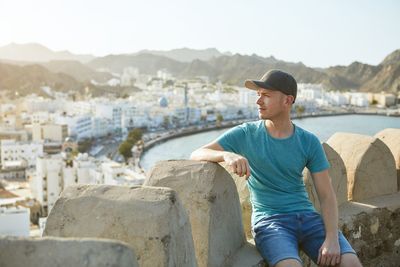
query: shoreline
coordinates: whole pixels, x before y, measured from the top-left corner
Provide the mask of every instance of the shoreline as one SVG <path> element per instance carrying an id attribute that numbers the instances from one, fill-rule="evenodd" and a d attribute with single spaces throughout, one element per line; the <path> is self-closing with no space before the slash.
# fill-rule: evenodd
<path id="1" fill-rule="evenodd" d="M 200 129 L 198 128 L 203 126 L 192 126 L 198 129 L 186 129 L 184 128 L 178 129 L 178 132 L 160 137 L 149 141 L 144 144 L 143 148 L 144 148 L 143 152 L 147 151 L 156 145 L 172 139 L 187 136 L 194 134 L 216 130 L 232 127 L 249 121 L 253 121 L 259 118 L 252 119 L 246 119 L 238 120 L 223 122 L 221 126 L 217 126 L 214 124 L 207 125 Z M 386 116 L 386 114 L 382 114 L 374 112 L 341 112 L 337 113 L 327 113 L 309 114 L 303 115 L 299 117 L 294 115 L 292 118 L 294 120 L 306 118 L 317 117 L 335 116 L 352 115 L 377 115 Z"/>
<path id="2" fill-rule="evenodd" d="M 230 128 L 243 123 L 250 121 L 258 120 L 258 116 L 257 118 L 236 120 L 222 122 L 222 124 L 218 127 L 215 123 L 207 125 L 192 126 L 188 128 L 181 128 L 170 134 L 166 134 L 157 138 L 151 140 L 144 143 L 143 148 L 139 156 L 139 166 L 143 155 L 149 150 L 153 147 L 157 145 L 173 139 L 200 133 L 223 129 Z M 369 110 L 359 111 L 335 112 L 331 111 L 326 112 L 322 112 L 310 114 L 305 114 L 298 117 L 295 113 L 292 117 L 293 120 L 298 120 L 307 118 L 322 117 L 338 116 L 351 115 L 384 116 L 392 116 L 385 110 L 380 111 L 376 110 L 373 111 Z"/>

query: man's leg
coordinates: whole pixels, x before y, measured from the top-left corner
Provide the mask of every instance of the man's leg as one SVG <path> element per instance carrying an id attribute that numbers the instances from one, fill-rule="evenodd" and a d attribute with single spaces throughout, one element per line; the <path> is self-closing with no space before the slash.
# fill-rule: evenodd
<path id="1" fill-rule="evenodd" d="M 322 218 L 318 213 L 314 212 L 308 212 L 302 214 L 302 234 L 301 247 L 308 256 L 317 264 L 317 261 L 319 250 L 321 246 L 325 239 L 325 227 Z M 347 240 L 340 231 L 338 234 L 339 242 L 341 253 L 341 261 L 340 266 L 353 266 L 357 267 L 362 265 L 352 265 L 354 262 L 359 263 L 356 253 Z"/>
<path id="2" fill-rule="evenodd" d="M 296 215 L 286 214 L 281 215 L 274 215 L 257 222 L 253 229 L 254 238 L 256 246 L 263 258 L 268 262 L 269 266 L 301 266 L 301 260 L 299 256 L 298 239 L 297 235 L 298 231 L 298 224 L 296 220 Z"/>
<path id="3" fill-rule="evenodd" d="M 288 260 L 283 260 L 279 262 L 274 266 L 272 267 L 302 267 L 302 265 L 298 260 L 292 259 L 286 259 Z"/>
<path id="4" fill-rule="evenodd" d="M 346 253 L 341 255 L 340 267 L 362 267 L 362 266 L 358 258 L 355 254 L 351 253 Z"/>

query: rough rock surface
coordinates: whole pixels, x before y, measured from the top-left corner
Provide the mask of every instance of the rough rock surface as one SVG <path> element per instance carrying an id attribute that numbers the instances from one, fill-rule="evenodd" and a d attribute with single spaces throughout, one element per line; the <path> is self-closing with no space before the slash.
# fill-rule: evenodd
<path id="1" fill-rule="evenodd" d="M 197 266 L 194 253 L 193 240 L 191 234 L 190 222 L 184 209 L 175 191 L 169 188 L 113 186 L 103 185 L 78 185 L 69 187 L 65 190 L 57 201 L 48 218 L 44 232 L 45 236 L 74 237 L 95 237 L 121 240 L 132 246 L 140 266 Z"/>
<path id="2" fill-rule="evenodd" d="M 242 215 L 243 226 L 245 233 L 247 239 L 252 239 L 253 237 L 251 231 L 251 220 L 252 208 L 250 200 L 250 194 L 247 186 L 247 182 L 245 178 L 244 177 L 240 177 L 231 170 L 231 168 L 224 163 L 226 162 L 221 162 L 220 165 L 226 169 L 232 177 L 236 185 L 237 190 L 239 195 L 239 199 L 241 207 Z"/>
<path id="3" fill-rule="evenodd" d="M 347 178 L 345 165 L 342 159 L 338 153 L 327 144 L 323 142 L 323 147 L 328 160 L 331 166 L 329 170 L 329 175 L 330 175 L 333 188 L 336 194 L 337 202 L 338 206 L 339 206 L 348 201 Z M 304 177 L 304 181 L 311 201 L 314 205 L 317 210 L 320 210 L 320 205 L 310 172 L 306 168 L 303 173 Z"/>
<path id="4" fill-rule="evenodd" d="M 398 190 L 400 190 L 400 129 L 389 128 L 384 130 L 383 130 L 376 134 L 375 137 L 378 138 L 384 142 L 388 147 L 392 153 L 394 157 L 396 163 L 397 175 Z"/>
<path id="5" fill-rule="evenodd" d="M 243 230 L 242 220 L 238 195 L 235 184 L 229 174 L 219 164 L 193 161 L 164 161 L 156 164 L 149 174 L 145 182 L 145 186 L 163 186 L 173 188 L 178 194 L 188 212 L 192 226 L 193 236 L 199 266 L 231 266 L 232 262 L 243 262 L 243 267 L 257 265 L 262 259 L 255 248 L 253 246 L 253 253 L 245 253 L 242 251 L 248 251 Z M 243 259 L 238 255 L 243 255 Z"/>
<path id="6" fill-rule="evenodd" d="M 0 266 L 5 267 L 62 267 L 66 266 L 83 267 L 105 267 L 109 266 L 132 267 L 139 267 L 131 247 L 121 241 L 102 239 L 84 239 L 62 238 L 48 238 L 40 239 L 4 237 L 0 239 Z"/>
<path id="7" fill-rule="evenodd" d="M 388 147 L 379 139 L 364 135 L 345 133 L 335 133 L 327 142 L 342 158 L 346 166 L 349 197 L 349 200 L 359 201 L 373 197 L 397 192 L 397 178 L 394 158 Z"/>

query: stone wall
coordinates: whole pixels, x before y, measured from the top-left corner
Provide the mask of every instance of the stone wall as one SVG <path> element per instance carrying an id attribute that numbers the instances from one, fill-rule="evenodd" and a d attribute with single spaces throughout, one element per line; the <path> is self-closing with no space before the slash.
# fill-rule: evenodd
<path id="1" fill-rule="evenodd" d="M 252 243 L 250 223 L 251 207 L 245 179 L 231 174 L 218 164 L 181 160 L 160 162 L 150 171 L 143 187 L 81 185 L 68 188 L 61 194 L 49 216 L 45 230 L 45 236 L 64 238 L 106 238 L 125 242 L 126 246 L 123 250 L 131 250 L 139 266 L 208 266 L 212 267 L 233 266 L 264 266 L 263 260 Z M 399 168 L 398 160 L 400 152 L 399 131 L 391 130 L 382 132 L 373 137 L 342 133 L 334 134 L 323 147 L 331 166 L 329 171 L 339 207 L 339 227 L 356 250 L 364 266 L 380 266 L 385 267 L 400 266 L 400 195 L 397 175 Z M 304 170 L 305 184 L 312 202 L 319 209 L 318 196 L 313 187 L 311 174 Z M 35 250 L 39 255 L 47 255 L 40 258 L 43 264 L 36 263 L 30 266 L 46 266 L 52 259 L 43 248 Z M 85 258 L 85 249 L 77 251 L 73 249 L 64 249 L 67 255 L 75 254 L 77 258 Z M 302 255 L 305 266 L 315 266 L 306 256 Z M 23 257 L 14 261 L 15 266 L 23 266 Z M 10 259 L 7 253 L 0 254 L 0 266 L 3 259 Z M 0 244 L 8 244 L 9 240 L 2 238 Z M 57 255 L 62 252 L 54 251 L 52 255 Z"/>
<path id="2" fill-rule="evenodd" d="M 243 227 L 238 193 L 234 182 L 229 174 L 223 169 L 216 164 L 212 163 L 189 161 L 170 161 L 166 162 L 159 162 L 150 172 L 145 182 L 145 186 L 161 186 L 170 187 L 176 190 L 188 212 L 193 230 L 192 232 L 195 245 L 197 259 L 199 266 L 222 266 L 239 264 L 238 266 L 253 266 L 257 264 L 262 260 L 256 251 L 253 255 L 246 253 L 241 253 L 241 250 L 246 250 L 253 245 L 246 243 Z"/>
<path id="3" fill-rule="evenodd" d="M 61 195 L 48 217 L 44 232 L 44 236 L 71 237 L 83 237 L 116 239 L 127 243 L 133 248 L 140 266 L 197 266 L 195 256 L 190 222 L 178 196 L 175 191 L 169 188 L 155 187 L 92 185 L 75 185 L 67 188 Z"/>
<path id="4" fill-rule="evenodd" d="M 125 243 L 115 240 L 82 238 L 78 239 L 74 238 L 45 238 L 41 239 L 4 237 L 0 239 L 0 266 L 5 267 L 50 267 L 61 266 L 88 267 L 105 267 L 109 266 L 132 267 L 139 267 L 135 255 L 130 247 Z"/>

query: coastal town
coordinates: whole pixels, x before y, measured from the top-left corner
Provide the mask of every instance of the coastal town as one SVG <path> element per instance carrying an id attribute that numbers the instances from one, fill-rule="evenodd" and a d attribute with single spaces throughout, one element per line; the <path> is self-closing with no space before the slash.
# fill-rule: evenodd
<path id="1" fill-rule="evenodd" d="M 1 141 L 0 204 L 2 218 L 0 222 L 2 231 L 24 236 L 40 235 L 40 229 L 62 190 L 71 184 L 141 185 L 146 175 L 140 165 L 142 151 L 166 139 L 222 127 L 232 126 L 244 121 L 257 118 L 256 92 L 220 82 L 211 83 L 206 76 L 188 80 L 175 79 L 166 69 L 158 71 L 156 76 L 141 74 L 138 69 L 129 66 L 119 75 L 106 82 L 110 86 L 133 86 L 140 89 L 139 92 L 121 97 L 111 93 L 101 97 L 92 97 L 90 91 L 78 96 L 74 93 L 60 93 L 47 86 L 42 86 L 43 96 L 38 96 L 33 94 L 23 97 L 11 98 L 3 93 L 0 106 L 1 124 L 0 137 Z M 371 93 L 328 91 L 320 84 L 299 84 L 297 100 L 292 111 L 294 117 L 311 116 L 350 113 L 367 113 L 395 116 L 400 114 L 399 95 L 384 93 Z M 134 140 L 130 139 L 133 131 L 137 132 Z"/>

